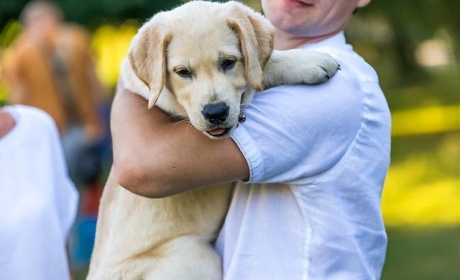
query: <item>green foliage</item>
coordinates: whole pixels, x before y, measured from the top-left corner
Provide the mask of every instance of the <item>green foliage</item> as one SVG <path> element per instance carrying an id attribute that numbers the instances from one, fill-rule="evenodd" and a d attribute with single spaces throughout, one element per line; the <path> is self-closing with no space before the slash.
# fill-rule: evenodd
<path id="1" fill-rule="evenodd" d="M 0 0 L 0 32 L 3 30 L 5 25 L 13 19 L 17 19 L 23 6 L 29 1 L 27 0 L 16 0 L 12 1 L 8 0 Z"/>
<path id="2" fill-rule="evenodd" d="M 181 4 L 181 1 L 177 0 L 157 0 L 153 1 L 149 0 L 133 0 L 129 1 L 109 0 L 102 0 L 98 1 L 90 0 L 82 0 L 78 1 L 72 0 L 62 0 L 62 6 L 66 12 L 68 19 L 85 24 L 92 29 L 108 21 L 115 22 L 122 22 L 128 19 L 138 19 L 143 21 L 159 11 L 171 9 Z"/>
<path id="3" fill-rule="evenodd" d="M 364 25 L 375 20 L 377 18 L 381 19 L 380 24 L 386 25 L 390 32 L 386 34 L 384 38 L 380 38 L 380 42 L 372 42 L 372 47 L 381 59 L 372 65 L 385 64 L 391 61 L 392 74 L 391 79 L 396 85 L 403 83 L 413 84 L 426 80 L 429 76 L 420 65 L 418 65 L 415 59 L 415 52 L 420 43 L 426 40 L 432 39 L 441 31 L 447 34 L 449 40 L 451 40 L 453 55 L 457 60 L 460 56 L 459 50 L 460 40 L 460 35 L 457 30 L 460 25 L 460 18 L 457 11 L 460 9 L 460 1 L 456 0 L 447 0 L 443 1 L 435 0 L 403 1 L 395 0 L 388 0 L 384 1 L 373 1 L 366 7 L 362 9 L 357 13 L 356 17 Z M 350 38 L 353 43 L 361 43 L 366 42 L 366 38 L 359 34 L 367 26 L 358 26 L 354 32 L 350 32 Z M 374 24 L 373 31 L 377 28 Z M 372 37 L 371 33 L 368 37 Z"/>
<path id="4" fill-rule="evenodd" d="M 20 32 L 21 32 L 22 28 L 19 22 L 15 20 L 10 20 L 3 29 L 4 30 L 0 30 L 0 48 L 9 46 L 14 40 Z"/>

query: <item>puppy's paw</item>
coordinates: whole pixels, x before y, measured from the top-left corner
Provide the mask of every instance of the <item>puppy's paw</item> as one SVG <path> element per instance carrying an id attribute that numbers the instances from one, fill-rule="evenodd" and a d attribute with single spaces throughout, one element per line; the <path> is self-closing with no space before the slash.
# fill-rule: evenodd
<path id="1" fill-rule="evenodd" d="M 340 68 L 338 64 L 329 54 L 316 51 L 301 49 L 292 49 L 282 51 L 274 50 L 267 65 L 264 70 L 264 76 L 265 88 L 269 88 L 274 86 L 283 85 L 317 84 L 325 82 L 334 76 Z"/>
<path id="2" fill-rule="evenodd" d="M 305 76 L 307 80 L 306 83 L 311 84 L 317 84 L 326 82 L 334 76 L 340 68 L 340 66 L 329 54 L 313 51 L 309 51 L 308 55 L 310 60 L 310 65 L 314 66 L 308 70 L 312 72 L 308 73 L 310 74 Z"/>

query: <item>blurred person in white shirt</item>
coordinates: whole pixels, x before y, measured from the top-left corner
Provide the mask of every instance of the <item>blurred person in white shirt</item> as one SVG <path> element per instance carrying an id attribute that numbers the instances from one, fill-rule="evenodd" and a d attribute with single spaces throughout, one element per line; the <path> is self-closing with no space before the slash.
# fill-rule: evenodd
<path id="1" fill-rule="evenodd" d="M 78 192 L 68 175 L 57 127 L 52 118 L 42 110 L 23 105 L 0 107 L 0 279 L 8 280 L 25 279 L 31 280 L 35 279 L 60 280 L 71 279 L 70 274 L 67 247 L 68 236 L 76 216 L 78 204 Z"/>

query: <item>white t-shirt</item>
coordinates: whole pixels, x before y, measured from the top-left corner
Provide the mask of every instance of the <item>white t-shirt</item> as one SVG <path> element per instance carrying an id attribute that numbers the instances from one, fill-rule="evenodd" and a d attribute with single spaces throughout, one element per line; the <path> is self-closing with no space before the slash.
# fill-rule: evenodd
<path id="1" fill-rule="evenodd" d="M 281 86 L 256 94 L 252 104 L 246 110 L 247 121 L 239 126 L 232 137 L 245 156 L 250 168 L 251 175 L 249 183 L 238 183 L 228 214 L 216 244 L 216 248 L 223 260 L 225 280 L 322 280 L 331 279 L 344 280 L 379 279 L 384 261 L 387 241 L 380 208 L 380 198 L 390 159 L 390 113 L 375 72 L 345 41 L 342 33 L 324 41 L 303 47 L 330 53 L 342 67 L 336 76 L 325 84 L 310 86 Z"/>
<path id="2" fill-rule="evenodd" d="M 58 132 L 54 122 L 49 115 L 38 109 L 19 105 L 4 108 L 14 115 L 16 126 L 6 135 L 0 139 L 0 280 L 63 280 L 70 278 L 66 248 L 67 237 L 77 212 L 78 194 L 76 189 L 68 177 Z"/>

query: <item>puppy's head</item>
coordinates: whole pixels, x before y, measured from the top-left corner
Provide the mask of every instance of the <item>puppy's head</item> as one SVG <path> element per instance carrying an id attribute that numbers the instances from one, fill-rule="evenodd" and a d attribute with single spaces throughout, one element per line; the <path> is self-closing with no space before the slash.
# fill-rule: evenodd
<path id="1" fill-rule="evenodd" d="M 134 73 L 150 90 L 149 108 L 156 103 L 161 92 L 172 95 L 166 109 L 189 119 L 193 126 L 213 138 L 225 137 L 237 126 L 242 104 L 246 102 L 253 90 L 262 90 L 264 85 L 263 76 L 263 69 L 271 54 L 273 47 L 273 28 L 267 20 L 251 9 L 237 2 L 228 2 L 224 4 L 210 2 L 192 1 L 171 11 L 157 14 L 141 28 L 133 41 L 129 54 L 129 60 Z M 186 112 L 176 112 L 173 108 L 183 108 Z M 171 100 L 177 104 L 171 104 Z"/>

